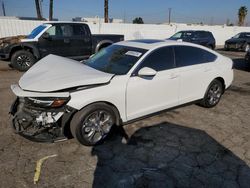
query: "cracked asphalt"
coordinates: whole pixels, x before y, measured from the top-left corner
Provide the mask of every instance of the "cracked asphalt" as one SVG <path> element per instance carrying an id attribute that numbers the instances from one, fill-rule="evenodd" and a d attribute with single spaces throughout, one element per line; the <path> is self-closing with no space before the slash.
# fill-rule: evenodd
<path id="1" fill-rule="evenodd" d="M 115 130 L 108 140 L 104 144 L 94 147 L 86 147 L 79 144 L 73 139 L 62 142 L 50 144 L 46 143 L 35 143 L 27 140 L 13 133 L 8 112 L 11 104 L 15 97 L 10 90 L 10 84 L 16 83 L 22 74 L 9 68 L 6 62 L 0 61 L 0 177 L 0 187 L 6 188 L 43 187 L 51 188 L 56 187 L 74 187 L 78 188 L 92 187 L 96 188 L 111 187 L 165 187 L 219 187 L 232 188 L 237 187 L 250 188 L 250 182 L 250 66 L 242 60 L 244 53 L 238 52 L 228 52 L 218 51 L 234 59 L 235 79 L 232 86 L 223 96 L 219 105 L 209 110 L 196 105 L 190 105 L 163 113 L 159 115 L 136 122 Z M 34 186 L 33 181 L 37 160 L 55 153 L 57 157 L 48 159 L 43 163 L 38 183 Z"/>

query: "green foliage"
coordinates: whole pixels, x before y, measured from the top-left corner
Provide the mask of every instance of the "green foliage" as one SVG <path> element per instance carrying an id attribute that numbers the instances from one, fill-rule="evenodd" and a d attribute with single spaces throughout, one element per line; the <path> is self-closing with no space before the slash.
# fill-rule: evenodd
<path id="1" fill-rule="evenodd" d="M 238 13 L 238 20 L 239 18 L 238 24 L 239 26 L 243 26 L 245 21 L 246 15 L 247 17 L 248 10 L 246 6 L 243 6 L 239 8 Z"/>
<path id="2" fill-rule="evenodd" d="M 142 18 L 141 17 L 137 17 L 133 20 L 133 24 L 144 24 L 144 22 Z"/>

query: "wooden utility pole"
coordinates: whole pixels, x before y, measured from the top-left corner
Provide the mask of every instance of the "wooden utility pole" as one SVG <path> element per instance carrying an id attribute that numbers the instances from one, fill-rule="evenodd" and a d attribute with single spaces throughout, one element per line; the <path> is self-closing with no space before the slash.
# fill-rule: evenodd
<path id="1" fill-rule="evenodd" d="M 36 10 L 37 14 L 37 18 L 40 20 L 42 20 L 41 10 L 40 5 L 40 0 L 35 0 Z"/>
<path id="2" fill-rule="evenodd" d="M 108 9 L 108 0 L 104 0 L 104 17 L 105 23 L 108 23 L 109 22 Z"/>
<path id="3" fill-rule="evenodd" d="M 4 1 L 2 1 L 2 6 L 3 16 L 6 16 L 5 8 Z"/>
<path id="4" fill-rule="evenodd" d="M 50 0 L 49 9 L 49 19 L 50 21 L 53 20 L 53 0 Z"/>
<path id="5" fill-rule="evenodd" d="M 172 8 L 169 8 L 169 25 L 171 22 L 171 14 Z"/>

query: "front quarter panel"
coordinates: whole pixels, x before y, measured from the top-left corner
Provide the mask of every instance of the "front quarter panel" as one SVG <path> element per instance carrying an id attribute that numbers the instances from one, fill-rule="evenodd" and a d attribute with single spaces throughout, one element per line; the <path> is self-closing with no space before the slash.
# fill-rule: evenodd
<path id="1" fill-rule="evenodd" d="M 74 108 L 78 110 L 80 110 L 88 105 L 98 102 L 106 102 L 111 104 L 115 106 L 118 110 L 120 114 L 120 116 L 123 122 L 126 121 L 126 90 L 126 85 L 129 78 L 127 74 L 122 76 L 116 76 L 112 79 L 108 85 L 107 85 L 96 87 L 89 89 L 77 91 L 70 93 L 71 99 L 68 103 L 67 105 Z"/>

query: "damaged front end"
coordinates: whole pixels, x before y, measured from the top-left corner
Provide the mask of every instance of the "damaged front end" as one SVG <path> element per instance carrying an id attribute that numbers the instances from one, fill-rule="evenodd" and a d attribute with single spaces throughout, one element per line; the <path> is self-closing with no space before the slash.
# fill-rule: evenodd
<path id="1" fill-rule="evenodd" d="M 13 127 L 16 133 L 30 140 L 40 142 L 53 142 L 67 139 L 70 135 L 67 131 L 67 124 L 72 116 L 75 112 L 75 110 L 65 105 L 69 100 L 69 98 L 58 98 L 52 97 L 54 98 L 42 97 L 37 98 L 31 97 L 18 97 L 13 104 L 11 108 L 10 113 L 13 117 L 12 122 Z"/>

